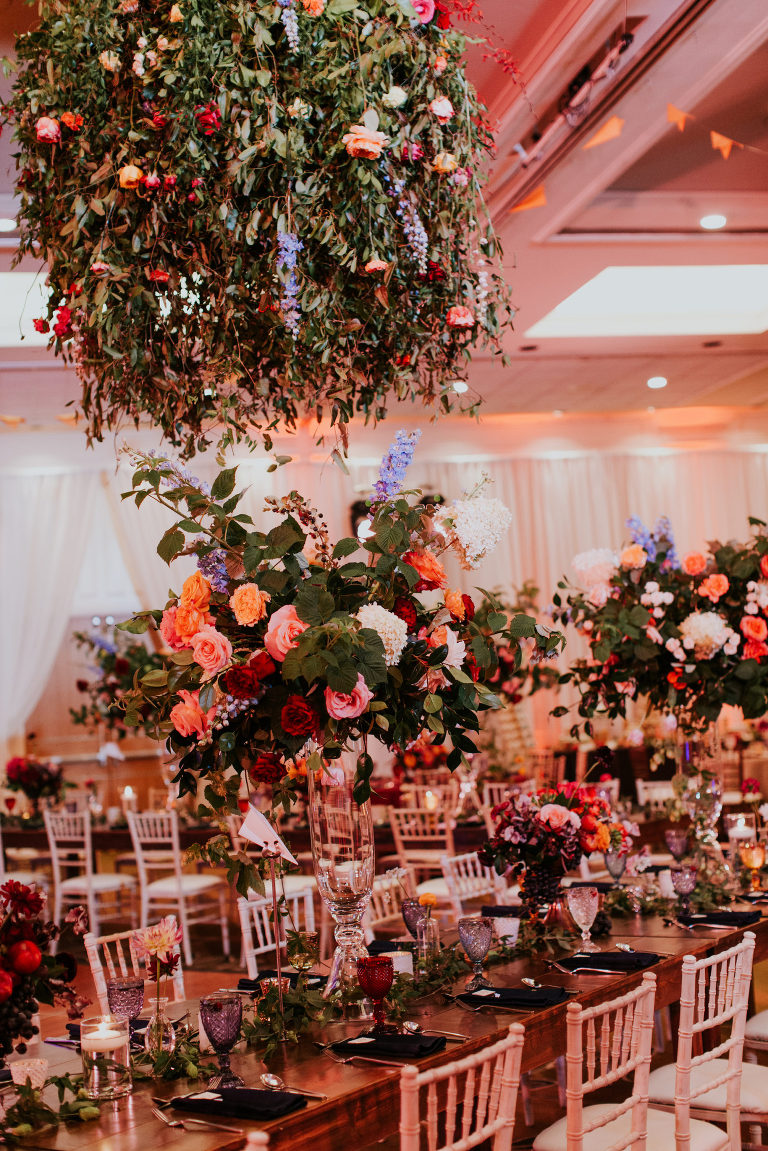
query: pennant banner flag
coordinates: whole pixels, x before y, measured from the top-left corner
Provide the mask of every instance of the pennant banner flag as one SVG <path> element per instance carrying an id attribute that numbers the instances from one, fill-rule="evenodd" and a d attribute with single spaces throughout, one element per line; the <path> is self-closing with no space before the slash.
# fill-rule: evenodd
<path id="1" fill-rule="evenodd" d="M 712 130 L 710 136 L 712 148 L 721 152 L 724 159 L 728 159 L 733 147 L 742 147 L 740 143 Z"/>
<path id="2" fill-rule="evenodd" d="M 684 130 L 688 114 L 671 104 L 667 104 L 667 121 L 676 125 L 681 132 Z"/>
<path id="3" fill-rule="evenodd" d="M 535 189 L 517 205 L 510 209 L 510 213 L 514 213 L 524 211 L 535 208 L 545 206 L 547 202 L 544 185 L 542 184 Z"/>
<path id="4" fill-rule="evenodd" d="M 596 146 L 601 145 L 619 137 L 622 133 L 623 128 L 625 121 L 621 118 L 617 116 L 612 116 L 583 146 L 583 150 L 587 150 Z"/>

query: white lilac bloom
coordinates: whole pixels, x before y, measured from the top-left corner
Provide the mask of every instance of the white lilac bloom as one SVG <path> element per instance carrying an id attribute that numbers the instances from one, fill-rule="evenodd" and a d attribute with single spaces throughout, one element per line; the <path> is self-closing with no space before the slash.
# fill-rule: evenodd
<path id="1" fill-rule="evenodd" d="M 377 632 L 381 639 L 385 650 L 385 661 L 388 666 L 396 666 L 399 662 L 407 640 L 407 626 L 406 622 L 377 603 L 369 603 L 362 606 L 356 614 L 356 618 L 360 623 L 362 627 L 371 629 Z"/>
<path id="2" fill-rule="evenodd" d="M 616 573 L 618 569 L 618 556 L 614 550 L 607 548 L 590 549 L 575 556 L 572 562 L 572 566 L 578 579 L 585 587 L 590 588 L 597 584 L 607 584 Z"/>
<path id="3" fill-rule="evenodd" d="M 457 552 L 463 568 L 468 570 L 477 567 L 497 545 L 512 521 L 512 515 L 508 508 L 498 499 L 479 496 L 470 499 L 454 501 L 449 514 L 452 525 L 450 542 Z"/>
<path id="4" fill-rule="evenodd" d="M 722 649 L 728 654 L 733 654 L 738 646 L 739 636 L 726 623 L 722 616 L 716 612 L 693 612 L 681 622 L 680 627 L 683 648 L 694 653 L 695 659 L 711 659 Z"/>

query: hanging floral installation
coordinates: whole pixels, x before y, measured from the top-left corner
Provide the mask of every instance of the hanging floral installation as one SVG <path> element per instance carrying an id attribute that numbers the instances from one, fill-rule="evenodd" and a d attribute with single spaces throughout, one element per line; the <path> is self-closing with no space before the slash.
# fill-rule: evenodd
<path id="1" fill-rule="evenodd" d="M 18 75 L 4 112 L 16 135 L 21 234 L 18 260 L 33 253 L 48 264 L 48 309 L 35 323 L 57 353 L 75 364 L 82 383 L 81 406 L 90 440 L 127 421 L 152 421 L 186 456 L 205 446 L 214 426 L 229 440 L 269 436 L 277 423 L 291 427 L 304 412 L 337 426 L 343 443 L 351 417 L 384 418 L 390 398 L 415 398 L 439 412 L 458 403 L 451 383 L 465 374 L 472 349 L 486 345 L 497 352 L 511 313 L 499 248 L 482 200 L 482 168 L 494 146 L 482 105 L 464 73 L 465 36 L 451 25 L 450 6 L 429 0 L 272 0 L 198 0 L 193 4 L 131 0 L 76 0 L 66 7 L 44 0 L 39 28 L 18 38 Z"/>

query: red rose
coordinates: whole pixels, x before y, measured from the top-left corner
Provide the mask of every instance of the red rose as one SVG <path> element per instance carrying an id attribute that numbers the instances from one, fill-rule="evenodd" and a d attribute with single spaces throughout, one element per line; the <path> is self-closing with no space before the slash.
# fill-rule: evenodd
<path id="1" fill-rule="evenodd" d="M 161 186 L 162 182 L 159 176 L 155 173 L 151 173 L 145 177 L 144 182 L 145 189 L 151 192 L 158 190 Z"/>
<path id="2" fill-rule="evenodd" d="M 760 560 L 760 566 L 761 574 L 766 578 L 768 578 L 768 555 L 763 555 Z"/>
<path id="3" fill-rule="evenodd" d="M 115 661 L 114 670 L 115 674 L 119 676 L 126 675 L 130 670 L 130 663 L 125 657 L 118 657 Z"/>
<path id="4" fill-rule="evenodd" d="M 753 659 L 758 661 L 768 655 L 768 645 L 762 641 L 750 639 L 746 641 L 742 650 L 742 660 Z"/>
<path id="5" fill-rule="evenodd" d="M 230 695 L 239 699 L 249 699 L 257 695 L 260 685 L 260 678 L 254 670 L 246 666 L 229 669 L 224 677 L 224 689 Z"/>
<path id="6" fill-rule="evenodd" d="M 167 284 L 170 278 L 170 274 L 166 271 L 162 269 L 153 269 L 149 274 L 149 280 L 154 283 Z"/>
<path id="7" fill-rule="evenodd" d="M 436 26 L 441 29 L 446 29 L 450 28 L 450 8 L 447 0 L 435 0 L 436 19 L 435 20 Z"/>
<path id="8" fill-rule="evenodd" d="M 57 321 L 53 329 L 56 336 L 62 338 L 72 333 L 71 320 L 72 314 L 70 309 L 64 305 L 58 308 L 56 313 Z"/>
<path id="9" fill-rule="evenodd" d="M 169 118 L 161 112 L 154 112 L 152 119 L 152 125 L 154 129 L 161 130 L 165 128 L 169 122 Z"/>
<path id="10" fill-rule="evenodd" d="M 461 598 L 465 609 L 465 617 L 466 621 L 471 621 L 475 615 L 475 606 L 471 597 L 467 594 L 463 593 Z"/>
<path id="11" fill-rule="evenodd" d="M 393 613 L 405 622 L 410 632 L 415 629 L 417 621 L 417 613 L 415 608 L 411 602 L 404 596 L 398 596 L 395 600 L 393 607 Z"/>
<path id="12" fill-rule="evenodd" d="M 272 753 L 261 753 L 249 769 L 249 776 L 254 783 L 265 783 L 273 786 L 279 782 L 285 773 L 285 768 L 279 755 Z"/>
<path id="13" fill-rule="evenodd" d="M 37 332 L 43 334 L 48 332 L 50 328 L 48 321 L 41 318 L 35 318 L 33 321 L 33 326 Z"/>
<path id="14" fill-rule="evenodd" d="M 166 175 L 163 180 L 164 188 L 169 190 L 175 187 L 177 180 L 176 175 Z"/>
<path id="15" fill-rule="evenodd" d="M 256 674 L 259 680 L 262 680 L 276 671 L 276 665 L 268 653 L 264 650 L 259 650 L 254 653 L 247 662 L 247 667 Z"/>
<path id="16" fill-rule="evenodd" d="M 678 669 L 673 669 L 667 676 L 667 681 L 676 689 L 680 688 L 684 686 L 681 676 L 682 672 Z"/>
<path id="17" fill-rule="evenodd" d="M 476 682 L 480 679 L 481 670 L 472 651 L 466 653 L 465 658 L 465 666 L 474 682 Z"/>
<path id="18" fill-rule="evenodd" d="M 317 716 L 311 705 L 301 696 L 297 694 L 290 694 L 281 710 L 280 719 L 281 726 L 287 735 L 294 737 L 307 737 L 315 732 L 317 725 Z"/>
<path id="19" fill-rule="evenodd" d="M 217 106 L 213 102 L 206 105 L 198 106 L 195 110 L 195 115 L 199 129 L 204 135 L 209 136 L 221 127 L 221 114 Z"/>

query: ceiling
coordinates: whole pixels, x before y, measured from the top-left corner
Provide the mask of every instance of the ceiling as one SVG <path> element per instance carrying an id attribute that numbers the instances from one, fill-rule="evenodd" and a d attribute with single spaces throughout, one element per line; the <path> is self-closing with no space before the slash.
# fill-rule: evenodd
<path id="1" fill-rule="evenodd" d="M 484 399 L 485 419 L 503 429 L 515 413 L 563 414 L 565 420 L 612 413 L 681 409 L 676 428 L 686 421 L 681 410 L 706 409 L 708 424 L 738 425 L 740 436 L 750 424 L 768 439 L 768 332 L 732 336 L 713 327 L 695 335 L 526 337 L 526 333 L 562 301 L 606 268 L 768 264 L 768 6 L 761 0 L 480 0 L 484 19 L 476 30 L 489 32 L 494 47 L 510 50 L 518 70 L 514 75 L 475 46 L 469 52 L 469 72 L 487 104 L 496 133 L 497 148 L 486 196 L 505 250 L 504 264 L 518 311 L 507 345 L 509 365 L 482 355 L 473 361 L 469 382 Z M 63 436 L 82 435 L 60 420 L 79 391 L 74 373 L 30 339 L 0 349 L 0 415 L 22 416 L 25 423 L 0 429 L 4 438 L 55 429 Z M 28 28 L 34 15 L 22 0 L 0 0 L 0 55 L 11 51 L 14 32 Z M 0 139 L 0 216 L 12 214 L 12 144 L 7 130 Z M 582 147 L 613 116 L 623 120 L 622 134 L 597 147 Z M 709 143 L 712 129 L 745 144 L 725 159 Z M 723 231 L 706 233 L 697 225 L 701 214 L 723 211 L 729 222 Z M 0 237 L 0 274 L 11 271 L 13 236 Z M 682 134 L 666 117 L 669 103 L 691 115 Z M 543 185 L 546 204 L 524 211 L 513 210 Z M 645 381 L 655 374 L 669 378 L 665 390 L 649 392 Z M 618 54 L 619 36 L 631 29 L 632 43 Z M 765 310 L 768 300 L 759 299 L 754 310 Z M 564 117 L 559 110 L 577 95 Z M 8 324 L 0 321 L 0 343 Z"/>

